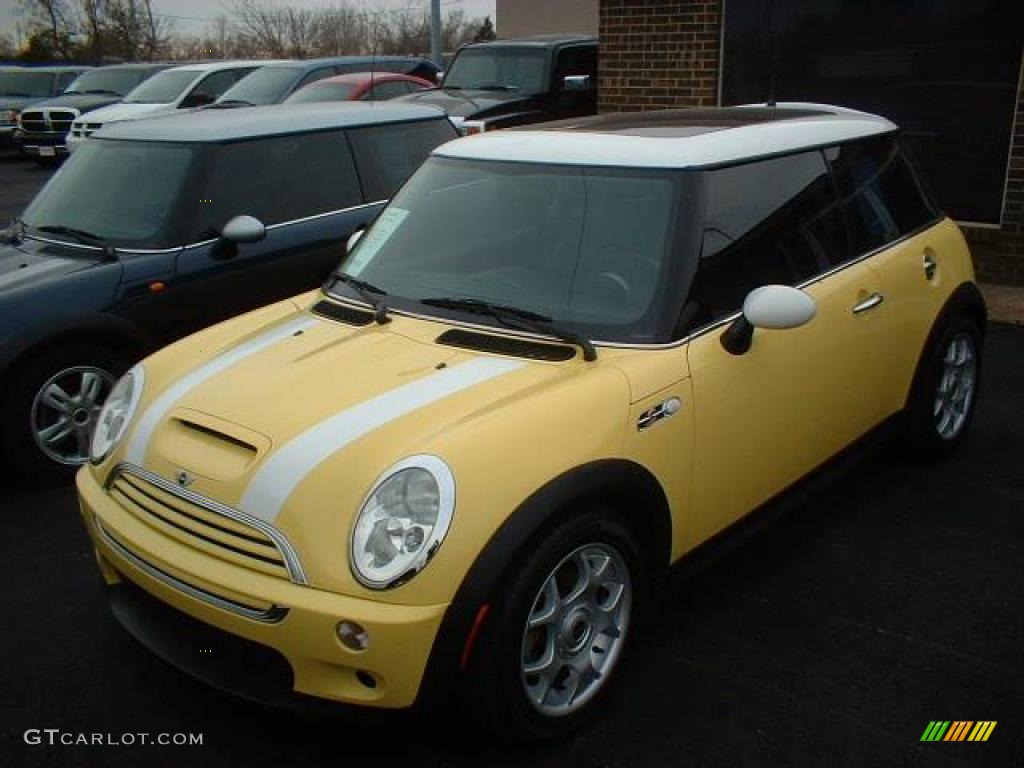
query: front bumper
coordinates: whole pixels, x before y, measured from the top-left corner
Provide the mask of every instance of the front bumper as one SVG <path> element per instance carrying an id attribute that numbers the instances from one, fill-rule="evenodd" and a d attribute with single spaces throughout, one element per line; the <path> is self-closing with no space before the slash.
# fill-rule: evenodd
<path id="1" fill-rule="evenodd" d="M 66 142 L 66 135 L 47 133 L 43 134 L 26 132 L 22 130 L 18 138 L 22 153 L 37 157 L 49 157 L 64 156 L 68 154 Z"/>
<path id="2" fill-rule="evenodd" d="M 280 704 L 300 693 L 332 701 L 388 708 L 408 707 L 415 702 L 446 605 L 408 606 L 381 603 L 318 590 L 213 558 L 175 541 L 133 516 L 109 497 L 87 468 L 77 475 L 81 513 L 93 543 L 115 616 L 137 639 L 167 661 L 217 687 L 274 704 Z M 348 649 L 337 639 L 336 626 L 341 620 L 357 621 L 369 634 L 369 647 L 361 652 Z M 164 605 L 158 611 L 139 607 L 140 599 L 123 597 L 133 587 L 122 588 L 127 581 Z M 237 662 L 238 658 L 253 659 L 248 676 Z M 179 623 L 199 628 L 195 633 L 174 630 Z M 211 602 L 210 596 L 219 596 L 224 605 Z M 246 615 L 237 606 L 247 606 L 253 613 Z"/>

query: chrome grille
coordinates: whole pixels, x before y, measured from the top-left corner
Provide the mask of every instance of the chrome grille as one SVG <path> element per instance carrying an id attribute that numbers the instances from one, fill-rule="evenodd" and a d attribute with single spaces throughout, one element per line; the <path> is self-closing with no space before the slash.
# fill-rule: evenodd
<path id="1" fill-rule="evenodd" d="M 288 579 L 298 583 L 306 583 L 298 558 L 285 538 L 268 524 L 193 493 L 146 471 L 127 464 L 116 469 L 108 483 L 108 494 L 124 509 L 141 521 L 162 534 L 193 549 L 227 562 L 269 575 Z"/>
<path id="2" fill-rule="evenodd" d="M 71 128 L 73 122 L 78 115 L 76 111 L 68 109 L 48 109 L 44 110 L 29 110 L 22 113 L 21 118 L 21 124 L 23 129 L 28 132 L 35 133 L 66 134 Z"/>

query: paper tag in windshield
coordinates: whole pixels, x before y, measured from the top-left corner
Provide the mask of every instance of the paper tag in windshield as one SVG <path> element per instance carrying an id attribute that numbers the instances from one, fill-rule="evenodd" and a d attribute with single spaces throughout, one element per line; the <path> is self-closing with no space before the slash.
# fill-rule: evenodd
<path id="1" fill-rule="evenodd" d="M 358 276 L 390 238 L 409 214 L 408 210 L 395 207 L 391 207 L 381 214 L 371 228 L 360 240 L 352 260 L 346 265 L 345 270 L 349 275 Z"/>

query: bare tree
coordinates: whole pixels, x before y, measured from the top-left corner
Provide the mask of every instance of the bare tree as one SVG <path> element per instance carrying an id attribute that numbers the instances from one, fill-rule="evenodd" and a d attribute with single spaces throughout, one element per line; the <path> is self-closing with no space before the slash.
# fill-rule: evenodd
<path id="1" fill-rule="evenodd" d="M 35 20 L 38 27 L 44 27 L 49 34 L 55 53 L 65 60 L 70 60 L 72 56 L 71 45 L 71 36 L 73 28 L 73 14 L 67 0 L 20 0 L 20 4 L 31 20 Z"/>

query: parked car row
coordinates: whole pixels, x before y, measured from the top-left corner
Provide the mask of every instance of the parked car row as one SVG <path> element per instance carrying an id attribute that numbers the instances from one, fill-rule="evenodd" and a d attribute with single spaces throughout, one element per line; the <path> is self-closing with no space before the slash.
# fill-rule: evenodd
<path id="1" fill-rule="evenodd" d="M 565 736 L 594 716 L 619 675 L 641 605 L 667 569 L 700 551 L 875 431 L 900 422 L 915 457 L 945 456 L 964 440 L 976 406 L 986 313 L 963 236 L 933 201 L 894 124 L 881 117 L 827 105 L 790 103 L 587 117 L 596 61 L 588 38 L 562 38 L 467 46 L 454 59 L 439 88 L 380 103 L 323 103 L 376 85 L 325 61 L 270 63 L 251 72 L 201 110 L 160 106 L 161 116 L 107 121 L 78 147 L 10 230 L 0 262 L 0 431 L 8 462 L 36 475 L 76 469 L 80 508 L 114 617 L 154 654 L 219 688 L 278 704 L 458 708 L 501 738 L 539 740 Z M 192 69 L 164 91 L 175 98 L 217 72 Z M 552 114 L 570 119 L 514 128 Z M 405 74 L 379 82 L 413 87 Z"/>

